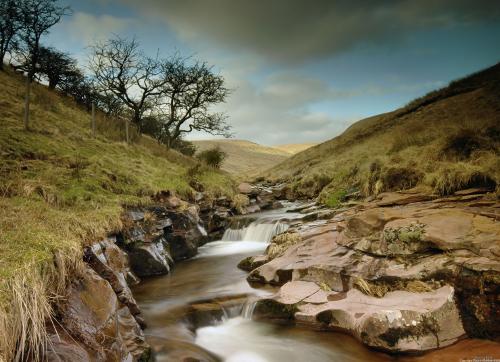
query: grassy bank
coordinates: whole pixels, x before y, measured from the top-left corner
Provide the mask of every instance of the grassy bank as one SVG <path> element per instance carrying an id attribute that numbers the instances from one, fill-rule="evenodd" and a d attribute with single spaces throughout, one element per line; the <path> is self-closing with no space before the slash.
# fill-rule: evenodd
<path id="1" fill-rule="evenodd" d="M 192 172 L 195 161 L 174 151 L 169 151 L 149 138 L 136 136 L 134 144 L 126 145 L 122 140 L 122 124 L 115 120 L 108 120 L 99 113 L 97 119 L 98 136 L 91 138 L 89 114 L 70 99 L 62 97 L 40 85 L 34 85 L 31 131 L 24 131 L 22 123 L 24 80 L 20 76 L 7 72 L 0 72 L 2 91 L 0 95 L 0 354 L 0 360 L 11 360 L 14 352 L 24 345 L 38 347 L 44 343 L 43 329 L 54 300 L 62 296 L 68 277 L 78 273 L 81 257 L 82 245 L 98 239 L 121 227 L 120 216 L 124 205 L 149 204 L 153 194 L 161 190 L 171 190 L 188 200 L 194 193 L 192 180 L 202 186 L 209 196 L 233 195 L 234 183 L 226 174 L 204 167 L 198 168 L 196 173 Z"/>
<path id="2" fill-rule="evenodd" d="M 373 195 L 384 191 L 407 189 L 418 186 L 443 195 L 450 194 L 461 189 L 477 186 L 487 186 L 494 189 L 500 182 L 500 63 L 490 68 L 452 83 L 447 87 L 430 93 L 395 111 L 362 120 L 354 124 L 338 137 L 304 151 L 283 162 L 264 175 L 269 179 L 287 181 L 295 197 L 315 197 L 319 195 L 321 201 L 330 206 L 337 206 L 347 194 L 358 191 L 363 195 Z"/>

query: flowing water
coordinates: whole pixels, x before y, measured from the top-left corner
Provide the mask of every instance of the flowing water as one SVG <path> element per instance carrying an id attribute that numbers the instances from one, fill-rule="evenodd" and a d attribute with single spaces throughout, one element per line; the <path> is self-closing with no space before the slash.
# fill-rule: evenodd
<path id="1" fill-rule="evenodd" d="M 200 248 L 197 257 L 177 264 L 171 274 L 146 280 L 134 288 L 134 294 L 142 310 L 148 326 L 145 332 L 150 344 L 156 352 L 157 361 L 183 361 L 189 357 L 204 361 L 212 361 L 218 358 L 228 362 L 254 362 L 271 361 L 275 362 L 380 361 L 457 361 L 467 356 L 481 356 L 483 351 L 493 348 L 488 342 L 469 340 L 430 355 L 418 357 L 394 357 L 368 349 L 349 336 L 339 333 L 314 331 L 290 326 L 279 326 L 251 320 L 255 296 L 273 293 L 272 287 L 254 289 L 246 281 L 247 273 L 238 269 L 237 265 L 244 257 L 262 253 L 273 236 L 287 229 L 287 220 L 291 220 L 301 215 L 281 210 L 256 214 L 235 220 L 235 224 L 226 231 L 222 240 L 209 243 Z M 186 305 L 216 298 L 229 298 L 237 295 L 242 302 L 224 310 L 223 316 L 211 316 L 209 322 L 193 330 L 185 320 Z"/>

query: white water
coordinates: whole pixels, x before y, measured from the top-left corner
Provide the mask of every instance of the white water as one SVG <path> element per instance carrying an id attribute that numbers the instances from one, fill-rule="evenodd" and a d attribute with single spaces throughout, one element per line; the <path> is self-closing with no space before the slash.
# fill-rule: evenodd
<path id="1" fill-rule="evenodd" d="M 196 344 L 222 357 L 225 362 L 260 362 L 275 361 L 292 362 L 311 362 L 344 361 L 340 356 L 328 349 L 306 340 L 302 341 L 296 338 L 290 338 L 276 334 L 276 328 L 266 324 L 253 322 L 252 320 L 241 317 L 237 317 L 226 320 L 219 325 L 200 328 L 196 331 Z"/>
<path id="2" fill-rule="evenodd" d="M 230 228 L 226 230 L 221 241 L 251 241 L 270 242 L 273 237 L 278 234 L 286 231 L 289 227 L 288 225 L 278 220 L 267 220 L 257 220 L 253 222 L 246 227 L 239 229 L 232 229 Z"/>

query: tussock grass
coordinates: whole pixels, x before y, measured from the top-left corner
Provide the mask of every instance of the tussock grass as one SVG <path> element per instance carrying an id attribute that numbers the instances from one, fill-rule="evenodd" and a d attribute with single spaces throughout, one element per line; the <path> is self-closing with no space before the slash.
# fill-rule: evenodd
<path id="1" fill-rule="evenodd" d="M 341 135 L 331 140 L 308 149 L 286 160 L 262 175 L 273 181 L 287 181 L 294 197 L 308 197 L 319 196 L 319 201 L 329 205 L 338 205 L 343 191 L 357 189 L 365 196 L 377 194 L 381 192 L 409 189 L 419 185 L 443 196 L 468 187 L 487 186 L 494 189 L 500 185 L 500 107 L 500 63 L 486 70 L 452 83 L 446 88 L 432 92 L 398 110 L 361 120 L 350 127 Z"/>
<path id="2" fill-rule="evenodd" d="M 24 80 L 20 76 L 6 72 L 0 72 L 2 91 L 0 95 L 0 354 L 0 360 L 10 361 L 16 359 L 38 359 L 47 342 L 44 325 L 52 319 L 54 303 L 63 298 L 68 282 L 81 272 L 82 246 L 121 229 L 122 223 L 120 218 L 124 206 L 151 204 L 151 195 L 161 190 L 170 190 L 185 198 L 193 197 L 195 191 L 190 184 L 191 177 L 195 177 L 207 194 L 233 196 L 234 182 L 225 174 L 209 168 L 199 169 L 197 175 L 187 176 L 187 170 L 195 165 L 195 161 L 174 151 L 168 151 L 149 137 L 140 137 L 131 130 L 135 142 L 127 146 L 122 140 L 121 121 L 109 120 L 99 113 L 97 120 L 98 136 L 93 140 L 90 129 L 90 115 L 70 99 L 62 97 L 40 85 L 33 86 L 32 122 L 30 131 L 23 131 L 22 112 Z"/>

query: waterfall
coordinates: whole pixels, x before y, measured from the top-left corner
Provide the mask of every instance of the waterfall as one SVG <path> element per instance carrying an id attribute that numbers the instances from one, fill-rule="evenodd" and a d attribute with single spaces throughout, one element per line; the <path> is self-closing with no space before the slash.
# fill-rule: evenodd
<path id="1" fill-rule="evenodd" d="M 283 232 L 289 228 L 288 224 L 280 222 L 280 220 L 257 220 L 252 222 L 246 227 L 236 229 L 228 228 L 225 232 L 222 239 L 224 241 L 253 241 L 270 242 L 274 236 Z"/>
<path id="2" fill-rule="evenodd" d="M 249 297 L 242 306 L 240 316 L 244 319 L 252 319 L 252 318 L 258 299 L 250 297 Z"/>

